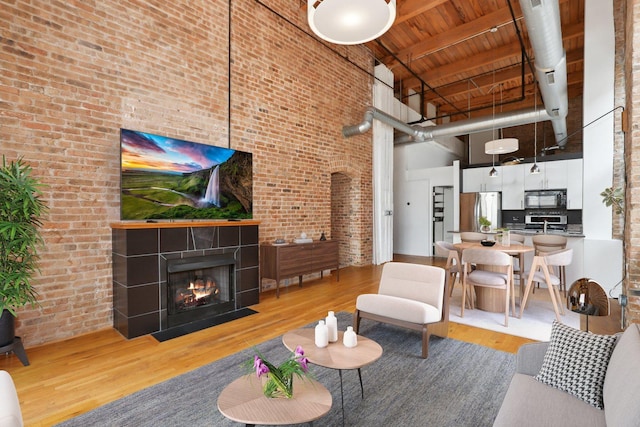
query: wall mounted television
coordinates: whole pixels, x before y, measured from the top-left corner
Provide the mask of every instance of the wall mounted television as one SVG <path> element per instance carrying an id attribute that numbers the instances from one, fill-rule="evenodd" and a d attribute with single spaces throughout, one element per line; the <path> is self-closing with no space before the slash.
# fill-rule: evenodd
<path id="1" fill-rule="evenodd" d="M 120 135 L 121 161 L 121 220 L 246 219 L 252 218 L 252 154 L 245 152 L 131 130 L 121 129 Z"/>

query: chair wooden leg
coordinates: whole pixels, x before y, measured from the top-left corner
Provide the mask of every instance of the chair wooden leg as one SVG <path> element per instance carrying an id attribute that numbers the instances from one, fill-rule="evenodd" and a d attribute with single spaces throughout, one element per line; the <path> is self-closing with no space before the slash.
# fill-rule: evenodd
<path id="1" fill-rule="evenodd" d="M 458 277 L 457 273 L 450 273 L 449 276 L 449 285 L 450 283 L 449 289 L 449 293 L 450 297 L 452 296 L 455 285 L 458 283 Z"/>
<path id="2" fill-rule="evenodd" d="M 428 328 L 428 324 L 427 326 L 426 324 L 422 326 L 422 352 L 421 357 L 425 360 L 428 356 L 428 348 L 430 336 L 431 335 Z"/>
<path id="3" fill-rule="evenodd" d="M 527 300 L 533 284 L 533 280 L 535 273 L 539 267 L 539 261 L 537 256 L 534 257 L 529 275 L 527 280 L 523 298 L 521 302 L 520 313 L 519 318 L 521 318 L 526 305 Z"/>
<path id="4" fill-rule="evenodd" d="M 360 322 L 361 318 L 360 317 L 360 312 L 357 308 L 354 312 L 353 319 L 353 328 L 355 333 L 357 334 L 359 330 Z"/>
<path id="5" fill-rule="evenodd" d="M 510 291 L 510 287 L 508 284 L 505 290 L 505 327 L 508 327 L 509 307 Z"/>
<path id="6" fill-rule="evenodd" d="M 464 317 L 464 310 L 465 306 L 467 289 L 466 280 L 467 279 L 463 278 L 462 285 L 462 295 L 461 312 L 460 316 L 461 318 Z"/>
<path id="7" fill-rule="evenodd" d="M 557 321 L 561 322 L 558 306 L 559 302 L 560 302 L 560 298 L 556 299 L 556 293 L 555 288 L 552 284 L 550 277 L 550 273 L 546 263 L 542 263 L 541 268 L 545 277 L 552 304 L 555 312 Z"/>

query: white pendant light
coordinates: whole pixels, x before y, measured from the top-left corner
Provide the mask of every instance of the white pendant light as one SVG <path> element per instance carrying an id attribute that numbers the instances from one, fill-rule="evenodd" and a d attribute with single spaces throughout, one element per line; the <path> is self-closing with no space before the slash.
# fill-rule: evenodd
<path id="1" fill-rule="evenodd" d="M 518 150 L 518 139 L 514 138 L 503 138 L 494 140 L 485 143 L 485 153 L 494 155 L 495 154 L 503 154 L 510 153 L 514 152 Z"/>
<path id="2" fill-rule="evenodd" d="M 349 45 L 361 44 L 375 39 L 385 33 L 392 25 L 396 16 L 396 0 L 308 0 L 307 8 L 309 25 L 313 32 L 321 38 L 334 44 Z"/>
<path id="3" fill-rule="evenodd" d="M 485 143 L 485 153 L 491 155 L 512 153 L 519 149 L 518 140 L 517 138 L 502 138 L 502 133 L 500 130 L 499 134 L 500 138 L 489 141 Z M 493 92 L 493 105 L 492 112 L 493 116 L 492 135 L 495 139 L 495 92 Z M 500 88 L 501 106 L 502 104 L 502 84 L 499 84 Z M 491 90 L 495 90 L 495 83 Z M 495 69 L 494 71 L 494 82 L 495 80 Z"/>

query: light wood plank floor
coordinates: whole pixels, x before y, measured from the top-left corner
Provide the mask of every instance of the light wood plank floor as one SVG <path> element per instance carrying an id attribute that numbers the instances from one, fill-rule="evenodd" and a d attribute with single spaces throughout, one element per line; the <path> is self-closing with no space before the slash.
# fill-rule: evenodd
<path id="1" fill-rule="evenodd" d="M 23 367 L 14 355 L 0 356 L 0 369 L 9 371 L 13 377 L 17 387 L 26 426 L 49 426 L 145 388 L 227 356 L 240 350 L 281 335 L 287 331 L 316 321 L 325 316 L 328 310 L 354 312 L 357 294 L 376 292 L 381 266 L 347 267 L 340 271 L 340 281 L 336 283 L 335 274 L 304 282 L 302 289 L 295 285 L 282 290 L 280 298 L 276 299 L 273 291 L 263 293 L 259 304 L 253 307 L 258 314 L 161 343 L 149 336 L 127 340 L 111 328 L 57 343 L 26 349 L 31 366 Z M 515 352 L 520 345 L 531 340 L 458 324 L 450 323 L 449 337 L 486 346 L 503 351 Z M 442 259 L 407 257 L 396 257 L 397 260 L 442 265 Z"/>

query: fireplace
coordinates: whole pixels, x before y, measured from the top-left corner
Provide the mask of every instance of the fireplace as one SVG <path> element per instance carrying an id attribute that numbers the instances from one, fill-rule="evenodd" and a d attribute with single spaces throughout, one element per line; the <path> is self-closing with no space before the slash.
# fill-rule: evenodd
<path id="1" fill-rule="evenodd" d="M 210 255 L 167 260 L 167 285 L 166 289 L 167 321 L 169 327 L 176 326 L 230 312 L 235 310 L 235 277 L 236 261 L 233 254 L 212 254 Z"/>

